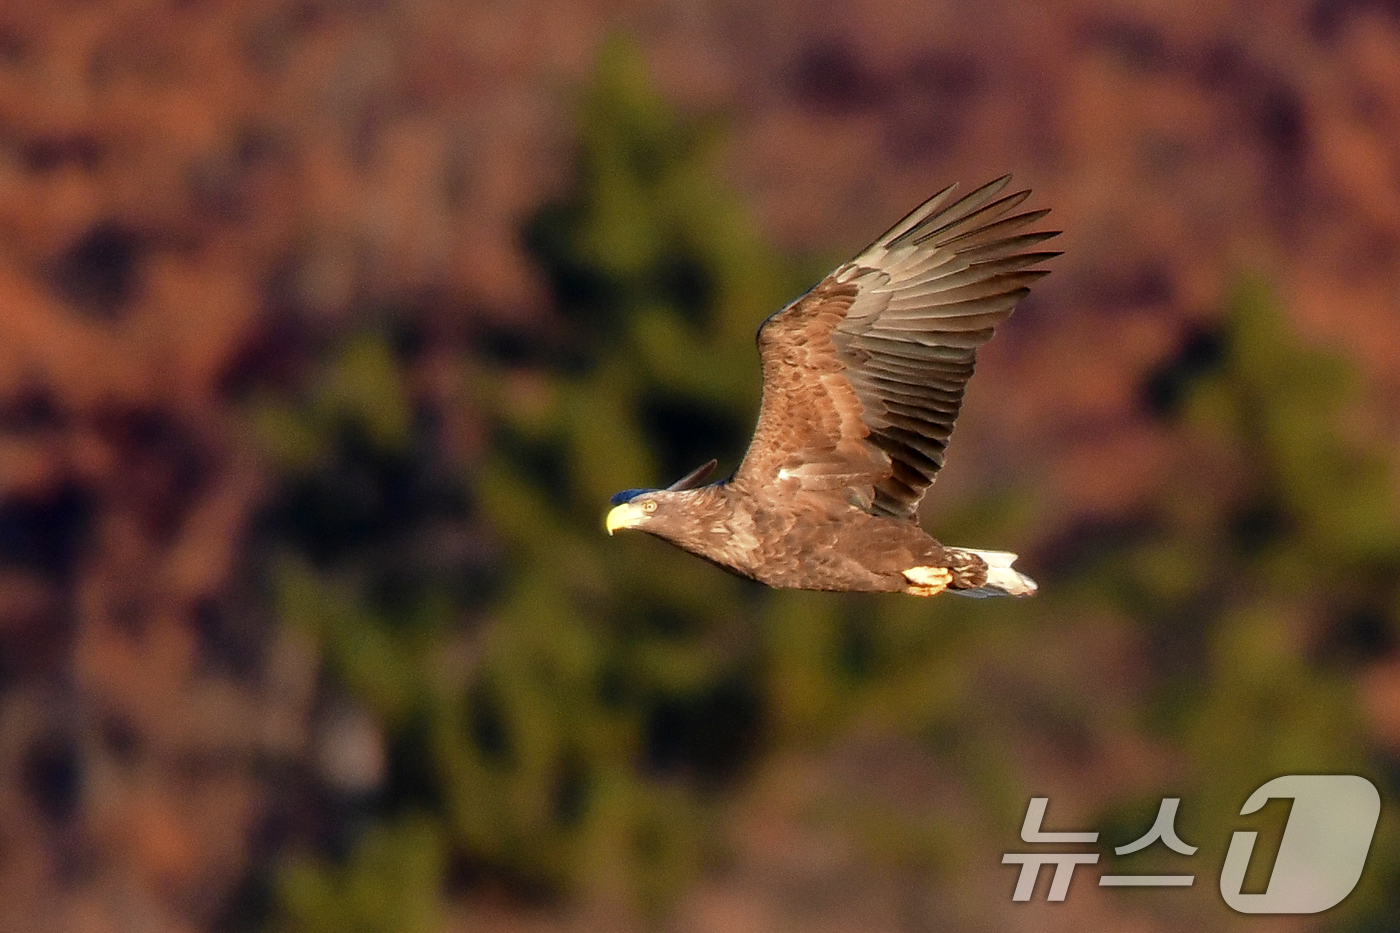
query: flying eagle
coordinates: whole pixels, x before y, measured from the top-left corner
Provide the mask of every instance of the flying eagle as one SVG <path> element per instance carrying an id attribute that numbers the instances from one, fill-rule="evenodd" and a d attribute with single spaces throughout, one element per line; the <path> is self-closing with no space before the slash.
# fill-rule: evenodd
<path id="1" fill-rule="evenodd" d="M 963 595 L 1030 595 L 1037 584 L 1011 567 L 1016 554 L 944 546 L 921 529 L 917 506 L 944 463 L 945 452 L 979 348 L 1047 270 L 1029 268 L 1060 253 L 1033 250 L 1058 232 L 1019 232 L 1049 212 L 1042 210 L 1011 214 L 1030 191 L 1001 196 L 1009 175 L 954 200 L 955 184 L 926 201 L 859 255 L 762 323 L 757 336 L 763 375 L 762 401 L 756 431 L 741 464 L 727 481 L 706 484 L 717 463 L 712 460 L 664 490 L 628 490 L 613 497 L 605 529 L 633 528 L 648 532 L 736 573 L 774 587 L 838 591 L 891 591 L 930 597 L 946 588 Z"/>

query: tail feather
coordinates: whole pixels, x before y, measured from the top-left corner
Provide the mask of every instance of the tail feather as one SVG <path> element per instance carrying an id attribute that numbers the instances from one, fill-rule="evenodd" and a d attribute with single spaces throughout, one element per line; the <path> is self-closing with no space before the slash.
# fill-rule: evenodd
<path id="1" fill-rule="evenodd" d="M 1034 580 L 1016 570 L 1012 566 L 1018 555 L 1010 552 L 959 548 L 959 550 L 978 557 L 988 566 L 986 583 L 981 587 L 966 589 L 949 588 L 949 592 L 964 596 L 977 598 L 1008 595 L 1015 596 L 1031 596 L 1039 589 Z"/>

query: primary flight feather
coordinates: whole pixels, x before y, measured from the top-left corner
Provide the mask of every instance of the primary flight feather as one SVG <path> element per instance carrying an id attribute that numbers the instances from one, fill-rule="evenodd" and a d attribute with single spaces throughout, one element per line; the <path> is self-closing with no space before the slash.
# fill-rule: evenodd
<path id="1" fill-rule="evenodd" d="M 734 572 L 776 587 L 847 591 L 893 591 L 928 596 L 946 589 L 965 595 L 1029 595 L 1037 585 L 1012 567 L 1016 554 L 944 546 L 922 530 L 917 521 L 917 506 L 939 471 L 978 349 L 1046 271 L 1032 267 L 1059 254 L 1035 249 L 1058 232 L 1023 232 L 1049 211 L 1014 212 L 1030 191 L 1002 195 L 1008 175 L 955 200 L 953 185 L 924 203 L 852 260 L 764 322 L 757 334 L 764 382 L 756 434 L 740 466 L 729 480 L 706 485 L 714 460 L 664 490 L 629 490 L 614 496 L 606 530 L 633 528 L 651 533 Z"/>

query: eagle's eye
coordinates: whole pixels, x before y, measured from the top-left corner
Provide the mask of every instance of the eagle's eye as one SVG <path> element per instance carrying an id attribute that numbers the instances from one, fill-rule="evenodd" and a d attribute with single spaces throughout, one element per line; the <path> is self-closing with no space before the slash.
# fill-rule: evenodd
<path id="1" fill-rule="evenodd" d="M 642 506 L 643 511 L 650 513 L 655 512 L 658 504 L 653 500 L 644 502 Z"/>

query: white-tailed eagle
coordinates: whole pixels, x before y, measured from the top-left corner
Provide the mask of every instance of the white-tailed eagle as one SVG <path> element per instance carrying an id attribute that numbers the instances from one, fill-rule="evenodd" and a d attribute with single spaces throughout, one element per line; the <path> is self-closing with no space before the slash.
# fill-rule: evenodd
<path id="1" fill-rule="evenodd" d="M 894 591 L 926 596 L 948 589 L 966 595 L 1029 595 L 1037 585 L 1012 567 L 1015 554 L 944 546 L 920 528 L 917 506 L 938 473 L 980 347 L 1046 270 L 1030 268 L 1058 254 L 1034 248 L 1058 232 L 1022 232 L 1049 211 L 1014 212 L 1030 191 L 1002 196 L 1009 175 L 955 200 L 953 185 L 924 203 L 851 261 L 765 321 L 757 333 L 763 376 L 762 404 L 754 437 L 738 470 L 727 481 L 705 484 L 716 464 L 711 461 L 665 490 L 629 490 L 614 497 L 606 529 L 634 528 L 650 533 L 734 572 L 775 587 L 841 591 Z"/>

